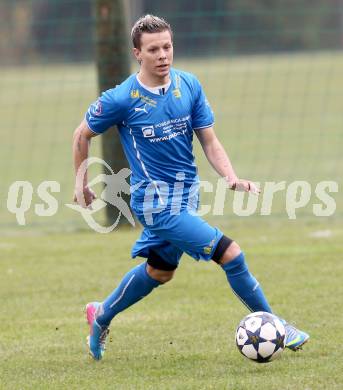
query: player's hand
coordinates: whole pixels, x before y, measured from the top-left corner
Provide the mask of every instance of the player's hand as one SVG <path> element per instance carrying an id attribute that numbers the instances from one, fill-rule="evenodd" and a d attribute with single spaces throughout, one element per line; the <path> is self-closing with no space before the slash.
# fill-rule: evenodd
<path id="1" fill-rule="evenodd" d="M 230 188 L 235 191 L 246 192 L 250 192 L 257 195 L 261 192 L 260 188 L 259 188 L 251 181 L 246 180 L 242 179 L 238 179 L 238 180 L 232 183 L 230 183 Z"/>
<path id="2" fill-rule="evenodd" d="M 80 188 L 75 188 L 74 197 L 74 201 L 82 207 L 87 208 L 91 207 L 91 203 L 96 199 L 96 195 L 92 189 L 88 187 L 86 187 L 79 189 Z"/>

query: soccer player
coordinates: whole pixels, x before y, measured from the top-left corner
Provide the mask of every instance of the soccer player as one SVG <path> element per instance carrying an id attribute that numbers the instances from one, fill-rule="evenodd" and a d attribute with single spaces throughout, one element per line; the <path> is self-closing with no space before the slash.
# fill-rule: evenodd
<path id="1" fill-rule="evenodd" d="M 198 177 L 192 149 L 193 133 L 199 140 L 207 159 L 220 176 L 225 178 L 230 189 L 258 194 L 259 190 L 253 182 L 238 178 L 226 153 L 213 129 L 214 117 L 201 85 L 194 75 L 172 68 L 173 56 L 173 35 L 170 25 L 163 19 L 149 14 L 137 20 L 132 29 L 133 52 L 140 66 L 139 72 L 130 76 L 120 85 L 103 93 L 97 101 L 89 107 L 84 119 L 74 133 L 73 149 L 75 172 L 88 157 L 90 140 L 114 125 L 118 126 L 120 139 L 131 169 L 131 186 L 139 187 L 131 195 L 131 207 L 144 228 L 142 234 L 132 248 L 132 257 L 141 256 L 147 260 L 131 269 L 123 278 L 121 282 L 104 301 L 87 303 L 86 314 L 90 329 L 88 338 L 89 352 L 96 361 L 103 357 L 106 339 L 111 321 L 115 316 L 148 295 L 159 286 L 171 280 L 184 251 L 196 260 L 215 261 L 226 274 L 229 283 L 234 292 L 251 311 L 272 311 L 260 285 L 249 271 L 241 248 L 235 241 L 224 234 L 217 228 L 210 225 L 196 214 L 198 194 Z M 87 175 L 82 179 L 76 177 L 75 200 L 84 207 L 90 206 L 96 195 L 87 185 Z M 309 335 L 284 322 L 287 334 L 286 346 L 292 350 L 297 350 L 308 340 Z"/>

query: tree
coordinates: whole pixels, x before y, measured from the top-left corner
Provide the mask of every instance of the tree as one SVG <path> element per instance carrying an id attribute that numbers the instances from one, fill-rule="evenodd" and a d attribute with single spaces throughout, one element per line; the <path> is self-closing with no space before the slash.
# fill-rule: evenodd
<path id="1" fill-rule="evenodd" d="M 127 36 L 127 10 L 125 4 L 125 0 L 96 0 L 95 6 L 96 26 L 96 59 L 98 74 L 99 91 L 102 92 L 120 83 L 127 77 L 130 72 L 130 60 L 128 48 L 129 46 Z M 108 130 L 102 137 L 103 158 L 111 167 L 116 174 L 121 169 L 128 166 L 118 135 L 117 129 L 115 127 Z M 106 214 L 110 223 L 114 222 L 118 215 L 118 210 L 114 207 L 108 204 L 106 210 Z M 124 201 L 129 202 L 129 196 L 123 195 Z M 120 223 L 126 223 L 126 219 L 121 219 Z"/>

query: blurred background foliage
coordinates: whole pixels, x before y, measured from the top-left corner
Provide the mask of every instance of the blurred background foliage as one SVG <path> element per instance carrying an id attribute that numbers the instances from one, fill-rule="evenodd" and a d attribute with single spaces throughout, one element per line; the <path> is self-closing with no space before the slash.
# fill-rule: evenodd
<path id="1" fill-rule="evenodd" d="M 187 2 L 180 0 L 165 2 L 157 0 L 128 0 L 127 4 L 131 22 L 141 15 L 149 12 L 162 15 L 170 21 L 175 32 L 175 43 L 178 48 L 178 54 L 183 56 L 232 54 L 314 50 L 333 50 L 341 48 L 343 44 L 343 31 L 342 0 L 226 0 Z M 90 0 L 1 0 L 0 5 L 1 22 L 0 27 L 0 64 L 20 64 L 41 61 L 91 61 L 94 55 L 94 48 L 91 44 L 94 40 L 94 1 Z"/>

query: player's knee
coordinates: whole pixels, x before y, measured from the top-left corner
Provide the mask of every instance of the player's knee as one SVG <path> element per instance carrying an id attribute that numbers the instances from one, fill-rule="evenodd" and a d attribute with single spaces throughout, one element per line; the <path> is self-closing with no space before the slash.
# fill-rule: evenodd
<path id="1" fill-rule="evenodd" d="M 158 253 L 153 250 L 149 250 L 149 255 L 147 261 L 147 272 L 153 279 L 157 280 L 162 283 L 165 283 L 171 280 L 177 267 L 177 265 L 168 262 L 161 257 Z"/>
<path id="2" fill-rule="evenodd" d="M 160 282 L 161 283 L 165 283 L 169 281 L 173 278 L 175 271 L 175 270 L 168 271 L 157 269 L 148 264 L 147 265 L 147 272 L 151 278 L 152 278 Z"/>
<path id="3" fill-rule="evenodd" d="M 224 264 L 229 262 L 238 256 L 241 252 L 240 246 L 233 240 L 229 238 L 224 235 L 219 241 L 217 245 L 216 249 L 212 257 L 213 260 L 219 264 L 223 265 Z"/>
<path id="4" fill-rule="evenodd" d="M 225 251 L 222 256 L 219 262 L 222 266 L 223 265 L 233 260 L 234 259 L 241 253 L 241 249 L 239 245 L 234 241 L 230 244 L 230 245 Z"/>

